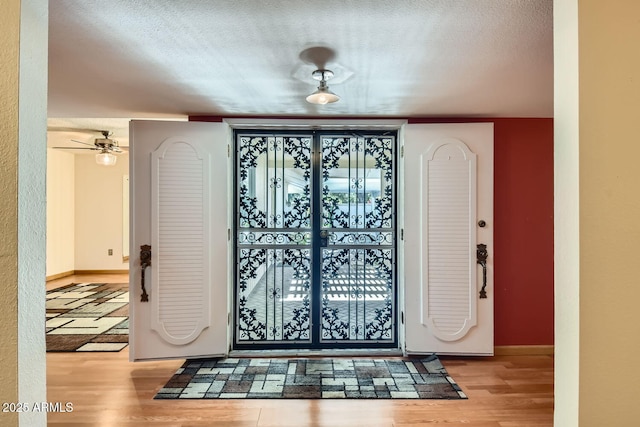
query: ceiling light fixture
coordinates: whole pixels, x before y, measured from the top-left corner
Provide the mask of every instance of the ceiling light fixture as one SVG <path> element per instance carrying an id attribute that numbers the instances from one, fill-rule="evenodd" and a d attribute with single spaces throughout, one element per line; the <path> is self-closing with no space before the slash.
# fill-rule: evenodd
<path id="1" fill-rule="evenodd" d="M 331 79 L 334 75 L 331 70 L 321 69 L 317 69 L 312 74 L 312 78 L 319 81 L 320 83 L 317 90 L 308 96 L 306 98 L 307 102 L 314 104 L 319 104 L 324 105 L 324 104 L 337 102 L 340 98 L 339 96 L 334 93 L 330 91 L 326 83 L 327 80 Z"/>
<path id="2" fill-rule="evenodd" d="M 103 150 L 95 156 L 96 162 L 97 164 L 105 166 L 113 166 L 115 165 L 117 160 L 117 156 L 111 153 L 107 150 Z"/>

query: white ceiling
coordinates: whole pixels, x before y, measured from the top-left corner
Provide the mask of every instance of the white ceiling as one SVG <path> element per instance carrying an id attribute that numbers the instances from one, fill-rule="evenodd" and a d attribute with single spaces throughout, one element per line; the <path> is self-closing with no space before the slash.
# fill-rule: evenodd
<path id="1" fill-rule="evenodd" d="M 128 118 L 184 118 L 189 115 L 261 116 L 480 117 L 553 117 L 553 71 L 552 0 L 326 0 L 319 2 L 284 0 L 204 0 L 112 0 L 108 1 L 58 0 L 50 2 L 49 63 L 49 109 L 50 125 L 114 130 L 114 138 L 126 145 Z M 321 106 L 308 104 L 304 99 L 318 84 L 310 77 L 313 70 L 323 65 L 337 74 L 328 84 L 342 98 L 338 103 Z M 55 132 L 57 138 L 70 139 L 66 132 Z"/>

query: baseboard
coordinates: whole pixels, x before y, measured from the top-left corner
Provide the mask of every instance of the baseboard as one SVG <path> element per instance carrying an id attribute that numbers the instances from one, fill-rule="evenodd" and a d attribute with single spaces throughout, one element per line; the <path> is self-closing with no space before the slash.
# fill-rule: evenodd
<path id="1" fill-rule="evenodd" d="M 48 281 L 66 277 L 75 274 L 74 270 L 70 270 L 70 271 L 60 273 L 49 276 L 46 277 L 46 281 Z"/>
<path id="2" fill-rule="evenodd" d="M 83 274 L 88 274 L 86 275 L 93 274 L 125 274 L 129 273 L 129 269 L 120 269 L 118 270 L 76 270 L 75 269 L 74 274 L 78 275 Z"/>
<path id="3" fill-rule="evenodd" d="M 554 345 L 516 345 L 514 346 L 498 346 L 494 347 L 494 354 L 497 356 L 515 356 L 538 355 L 554 355 Z"/>

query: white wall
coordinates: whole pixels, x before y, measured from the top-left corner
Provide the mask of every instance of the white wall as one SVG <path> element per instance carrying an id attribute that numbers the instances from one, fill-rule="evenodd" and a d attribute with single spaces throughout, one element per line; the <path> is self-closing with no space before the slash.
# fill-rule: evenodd
<path id="1" fill-rule="evenodd" d="M 577 0 L 554 1 L 554 91 L 554 142 L 555 210 L 554 214 L 555 292 L 555 399 L 554 426 L 577 427 L 578 423 L 580 393 L 579 389 L 580 329 L 580 262 L 579 157 L 580 153 L 579 104 L 578 23 Z"/>
<path id="2" fill-rule="evenodd" d="M 124 175 L 128 175 L 128 154 L 122 154 L 118 156 L 117 164 L 112 167 L 101 166 L 96 164 L 94 155 L 77 154 L 75 161 L 75 270 L 128 270 L 128 263 L 122 261 L 123 257 L 123 217 L 122 213 L 123 205 L 122 183 Z M 108 256 L 108 249 L 113 249 L 113 256 Z"/>
<path id="3" fill-rule="evenodd" d="M 75 157 L 72 153 L 61 151 L 63 150 L 47 149 L 47 206 L 46 210 L 47 220 L 46 271 L 47 277 L 75 270 Z"/>

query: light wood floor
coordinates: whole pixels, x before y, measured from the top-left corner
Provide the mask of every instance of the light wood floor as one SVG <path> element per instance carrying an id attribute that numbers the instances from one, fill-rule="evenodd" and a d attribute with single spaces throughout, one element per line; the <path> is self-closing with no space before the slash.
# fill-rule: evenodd
<path id="1" fill-rule="evenodd" d="M 52 402 L 72 402 L 73 412 L 48 414 L 49 426 L 90 427 L 132 426 L 183 427 L 224 426 L 289 426 L 293 427 L 316 426 L 410 427 L 437 425 L 473 427 L 530 427 L 552 426 L 553 406 L 553 358 L 549 356 L 504 356 L 485 358 L 441 357 L 443 364 L 470 399 L 453 401 L 431 400 L 223 400 L 154 401 L 153 397 L 180 365 L 182 361 L 165 361 L 130 363 L 127 349 L 117 353 L 47 353 L 47 401 Z M 48 289 L 74 282 L 97 281 L 115 283 L 128 281 L 127 275 L 102 276 L 72 276 L 47 283 Z"/>

